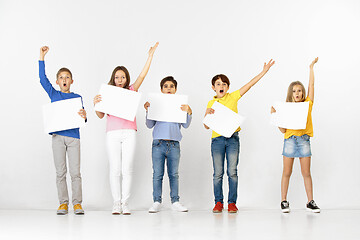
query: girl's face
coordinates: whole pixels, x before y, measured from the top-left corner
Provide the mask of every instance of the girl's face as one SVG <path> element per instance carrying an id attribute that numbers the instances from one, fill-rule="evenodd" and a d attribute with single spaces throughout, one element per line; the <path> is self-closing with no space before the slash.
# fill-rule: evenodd
<path id="1" fill-rule="evenodd" d="M 220 79 L 217 79 L 212 87 L 212 89 L 216 92 L 217 96 L 217 98 L 221 98 L 225 96 L 225 95 L 229 89 L 229 88 L 228 84 L 224 82 L 219 78 Z"/>
<path id="2" fill-rule="evenodd" d="M 176 89 L 174 83 L 171 81 L 166 81 L 163 86 L 161 90 L 162 93 L 167 94 L 174 94 L 176 93 Z"/>
<path id="3" fill-rule="evenodd" d="M 121 70 L 118 70 L 115 74 L 115 80 L 114 78 L 115 86 L 120 87 L 124 88 L 123 87 L 125 86 L 126 82 L 127 81 L 125 72 Z"/>
<path id="4" fill-rule="evenodd" d="M 64 72 L 60 72 L 56 81 L 56 84 L 58 84 L 60 88 L 61 92 L 68 93 L 70 93 L 70 86 L 73 82 L 72 78 L 70 73 L 66 71 L 62 71 Z"/>
<path id="5" fill-rule="evenodd" d="M 301 85 L 294 85 L 293 88 L 293 101 L 296 102 L 301 102 L 301 101 L 303 98 L 303 93 Z"/>

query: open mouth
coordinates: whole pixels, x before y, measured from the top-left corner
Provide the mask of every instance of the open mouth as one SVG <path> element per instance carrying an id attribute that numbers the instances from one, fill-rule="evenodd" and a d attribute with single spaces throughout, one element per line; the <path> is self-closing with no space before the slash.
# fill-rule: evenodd
<path id="1" fill-rule="evenodd" d="M 65 87 L 68 85 L 65 83 L 62 85 Z"/>
<path id="2" fill-rule="evenodd" d="M 222 93 L 225 91 L 223 90 L 218 91 L 221 93 Z"/>

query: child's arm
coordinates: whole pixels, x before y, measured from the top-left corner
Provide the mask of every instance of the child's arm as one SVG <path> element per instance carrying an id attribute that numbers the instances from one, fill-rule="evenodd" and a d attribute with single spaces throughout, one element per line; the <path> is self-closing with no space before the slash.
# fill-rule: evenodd
<path id="1" fill-rule="evenodd" d="M 137 91 L 140 87 L 149 70 L 150 66 L 152 61 L 153 55 L 156 49 L 159 44 L 159 42 L 157 42 L 154 46 L 150 48 L 149 52 L 149 56 L 142 71 L 133 85 L 135 91 Z"/>
<path id="2" fill-rule="evenodd" d="M 204 118 L 207 114 L 214 114 L 215 110 L 211 108 L 207 108 L 205 114 Z M 209 129 L 209 127 L 208 126 L 204 124 L 205 129 Z"/>
<path id="3" fill-rule="evenodd" d="M 308 96 L 313 103 L 314 97 L 314 72 L 313 68 L 315 63 L 318 61 L 318 57 L 314 59 L 310 65 L 310 74 L 309 81 L 308 92 Z"/>
<path id="4" fill-rule="evenodd" d="M 281 132 L 284 133 L 286 132 L 286 129 L 284 128 L 278 127 Z M 273 107 L 272 105 L 271 110 L 271 114 L 275 113 L 276 111 Z"/>
<path id="5" fill-rule="evenodd" d="M 49 96 L 51 99 L 51 97 L 56 90 L 55 90 L 47 77 L 45 73 L 45 65 L 44 60 L 45 56 L 49 50 L 49 47 L 45 46 L 44 46 L 40 48 L 39 68 L 39 74 L 40 82 L 42 86 Z"/>
<path id="6" fill-rule="evenodd" d="M 156 122 L 155 120 L 151 120 L 147 118 L 148 107 L 150 107 L 150 103 L 148 102 L 147 101 L 144 105 L 144 107 L 146 110 L 146 126 L 151 129 L 151 128 L 155 126 Z"/>
<path id="7" fill-rule="evenodd" d="M 192 110 L 190 106 L 188 105 L 182 105 L 181 108 L 181 110 L 187 112 L 187 119 L 186 123 L 182 123 L 181 125 L 185 128 L 188 128 L 190 125 L 192 118 Z"/>
<path id="8" fill-rule="evenodd" d="M 94 102 L 94 106 L 101 101 L 101 95 L 99 94 L 94 97 L 94 101 L 92 102 Z M 105 113 L 97 111 L 95 111 L 97 116 L 101 119 L 105 116 Z"/>
<path id="9" fill-rule="evenodd" d="M 256 76 L 248 83 L 242 87 L 241 87 L 239 91 L 240 91 L 240 95 L 242 96 L 253 86 L 265 75 L 270 68 L 270 67 L 274 65 L 275 61 L 273 61 L 272 59 L 266 64 L 265 62 L 264 65 L 262 72 Z"/>

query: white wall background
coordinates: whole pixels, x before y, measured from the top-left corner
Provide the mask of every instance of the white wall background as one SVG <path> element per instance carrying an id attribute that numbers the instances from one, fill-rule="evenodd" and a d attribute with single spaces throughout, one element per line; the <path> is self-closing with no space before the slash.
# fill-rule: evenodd
<path id="1" fill-rule="evenodd" d="M 178 81 L 178 93 L 189 95 L 194 114 L 191 128 L 182 131 L 180 177 L 180 200 L 191 209 L 210 209 L 213 204 L 212 181 L 212 163 L 210 153 L 210 132 L 204 129 L 201 122 L 208 101 L 212 98 L 211 79 L 215 74 L 224 73 L 231 79 L 230 92 L 238 89 L 261 71 L 263 62 L 273 58 L 277 62 L 264 78 L 239 101 L 239 112 L 248 118 L 241 131 L 241 158 L 239 166 L 239 192 L 238 205 L 242 208 L 278 208 L 280 200 L 280 182 L 282 170 L 282 134 L 269 123 L 269 112 L 272 101 L 285 100 L 287 88 L 291 81 L 300 80 L 307 86 L 310 62 L 318 55 L 319 61 L 315 67 L 315 101 L 313 111 L 314 137 L 312 141 L 313 160 L 312 167 L 315 199 L 322 208 L 360 208 L 359 122 L 360 52 L 359 42 L 360 2 L 356 0 L 266 1 L 100 1 L 32 1 L 0 0 L 0 81 L 1 85 L 0 192 L 0 209 L 55 209 L 57 204 L 57 197 L 50 136 L 43 133 L 41 106 L 50 101 L 39 83 L 38 68 L 39 48 L 44 45 L 51 47 L 46 59 L 46 73 L 54 85 L 56 71 L 63 66 L 72 69 L 74 81 L 71 90 L 82 95 L 88 115 L 88 124 L 81 131 L 84 208 L 89 209 L 111 209 L 112 203 L 108 180 L 108 162 L 105 150 L 105 120 L 98 119 L 94 113 L 92 101 L 102 83 L 107 83 L 115 66 L 124 65 L 129 69 L 133 82 L 140 72 L 147 58 L 147 51 L 156 41 L 160 42 L 148 75 L 140 90 L 144 93 L 160 91 L 159 82 L 164 76 L 173 75 Z M 151 131 L 144 125 L 144 109 L 140 107 L 137 115 L 138 137 L 132 200 L 132 209 L 147 209 L 152 202 Z M 293 208 L 304 208 L 306 197 L 298 161 L 296 160 L 288 196 Z M 163 196 L 165 204 L 169 204 L 168 180 L 165 176 Z"/>

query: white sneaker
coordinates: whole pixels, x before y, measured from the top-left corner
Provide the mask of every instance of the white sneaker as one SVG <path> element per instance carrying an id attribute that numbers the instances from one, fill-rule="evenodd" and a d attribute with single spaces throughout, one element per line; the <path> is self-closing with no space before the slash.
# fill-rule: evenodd
<path id="1" fill-rule="evenodd" d="M 116 202 L 114 202 L 112 212 L 113 215 L 118 215 L 122 213 L 121 203 L 118 201 Z"/>
<path id="2" fill-rule="evenodd" d="M 154 202 L 152 206 L 150 207 L 149 212 L 150 213 L 156 213 L 160 211 L 161 207 L 161 203 L 159 202 Z"/>
<path id="3" fill-rule="evenodd" d="M 128 204 L 124 203 L 126 204 L 122 204 L 122 211 L 123 215 L 131 215 L 131 212 L 128 206 Z"/>
<path id="4" fill-rule="evenodd" d="M 174 202 L 172 205 L 172 210 L 180 212 L 188 212 L 188 209 L 179 202 Z"/>

